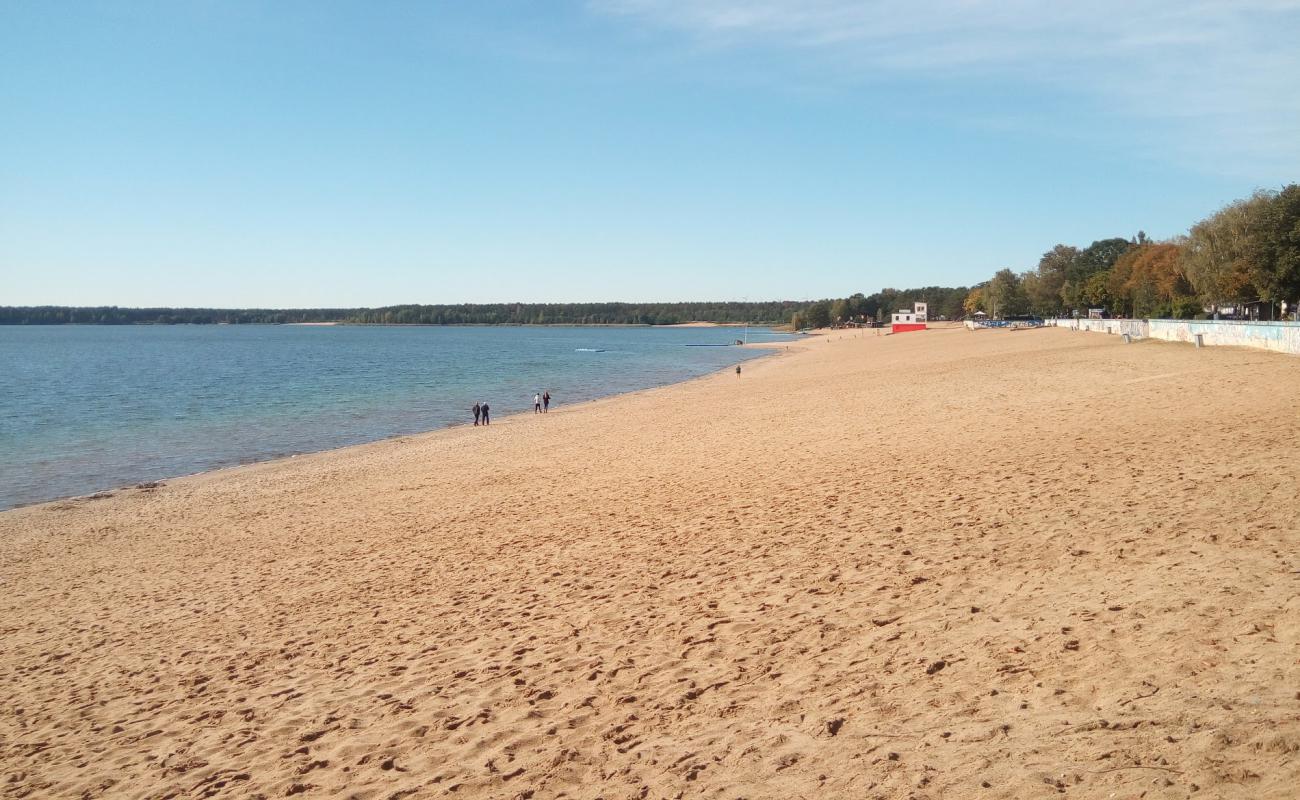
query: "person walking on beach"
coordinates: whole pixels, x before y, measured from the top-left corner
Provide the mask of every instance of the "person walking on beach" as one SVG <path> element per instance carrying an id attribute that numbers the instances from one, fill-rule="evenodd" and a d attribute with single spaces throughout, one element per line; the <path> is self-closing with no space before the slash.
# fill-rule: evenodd
<path id="1" fill-rule="evenodd" d="M 477 401 L 472 408 L 473 413 L 474 417 L 474 425 L 477 426 L 480 424 L 480 418 L 482 411 L 480 404 Z"/>
<path id="2" fill-rule="evenodd" d="M 480 405 L 482 424 L 485 426 L 490 424 L 489 405 L 486 401 Z"/>
<path id="3" fill-rule="evenodd" d="M 548 390 L 543 393 L 542 397 L 543 409 L 542 409 L 544 413 L 548 412 L 550 399 L 549 391 Z"/>
<path id="4" fill-rule="evenodd" d="M 535 393 L 534 398 L 534 408 L 535 414 L 542 413 L 542 402 L 540 394 Z"/>

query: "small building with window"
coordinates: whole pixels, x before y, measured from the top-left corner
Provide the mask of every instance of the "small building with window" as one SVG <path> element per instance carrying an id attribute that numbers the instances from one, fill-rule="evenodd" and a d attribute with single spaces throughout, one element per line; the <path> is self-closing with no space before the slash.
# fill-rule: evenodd
<path id="1" fill-rule="evenodd" d="M 917 302 L 912 310 L 900 310 L 892 315 L 891 333 L 897 333 L 926 330 L 928 318 L 927 303 Z"/>

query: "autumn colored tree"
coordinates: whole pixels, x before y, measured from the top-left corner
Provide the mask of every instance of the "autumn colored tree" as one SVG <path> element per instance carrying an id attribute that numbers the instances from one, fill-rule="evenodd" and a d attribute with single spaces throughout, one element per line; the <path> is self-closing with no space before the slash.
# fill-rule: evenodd
<path id="1" fill-rule="evenodd" d="M 1113 311 L 1131 317 L 1139 316 L 1136 309 L 1138 295 L 1149 291 L 1150 287 L 1137 279 L 1136 263 L 1144 256 L 1150 245 L 1143 244 L 1131 248 L 1122 255 L 1108 273 L 1107 291 L 1114 304 Z"/>
<path id="2" fill-rule="evenodd" d="M 1183 246 L 1180 240 L 1152 245 L 1138 265 L 1139 278 L 1151 285 L 1158 300 L 1167 308 L 1170 316 L 1179 318 L 1195 315 L 1197 304 L 1194 290 L 1183 271 L 1181 254 Z"/>

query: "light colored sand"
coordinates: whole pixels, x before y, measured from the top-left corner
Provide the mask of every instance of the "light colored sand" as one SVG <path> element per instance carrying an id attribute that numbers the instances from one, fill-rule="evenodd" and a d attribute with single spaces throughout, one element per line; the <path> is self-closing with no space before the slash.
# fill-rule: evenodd
<path id="1" fill-rule="evenodd" d="M 1297 512 L 1300 363 L 1282 356 L 1048 330 L 1020 332 L 946 330 L 881 338 L 871 331 L 802 342 L 793 353 L 692 383 L 551 413 L 207 475 L 97 500 L 68 501 L 0 514 L 0 791 L 7 797 L 605 797 L 1047 797 L 1288 797 L 1300 783 L 1300 565 Z"/>

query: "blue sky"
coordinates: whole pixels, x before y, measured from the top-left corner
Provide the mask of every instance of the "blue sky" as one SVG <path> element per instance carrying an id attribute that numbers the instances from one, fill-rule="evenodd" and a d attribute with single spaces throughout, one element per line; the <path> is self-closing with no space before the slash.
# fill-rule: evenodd
<path id="1" fill-rule="evenodd" d="M 0 304 L 339 306 L 450 302 L 811 298 L 921 284 L 970 284 L 1003 267 L 1027 269 L 1052 245 L 1137 233 L 1168 238 L 1231 199 L 1300 178 L 1300 0 L 1047 2 L 776 0 L 590 0 L 586 2 L 50 2 L 5 0 L 0 18 Z"/>

